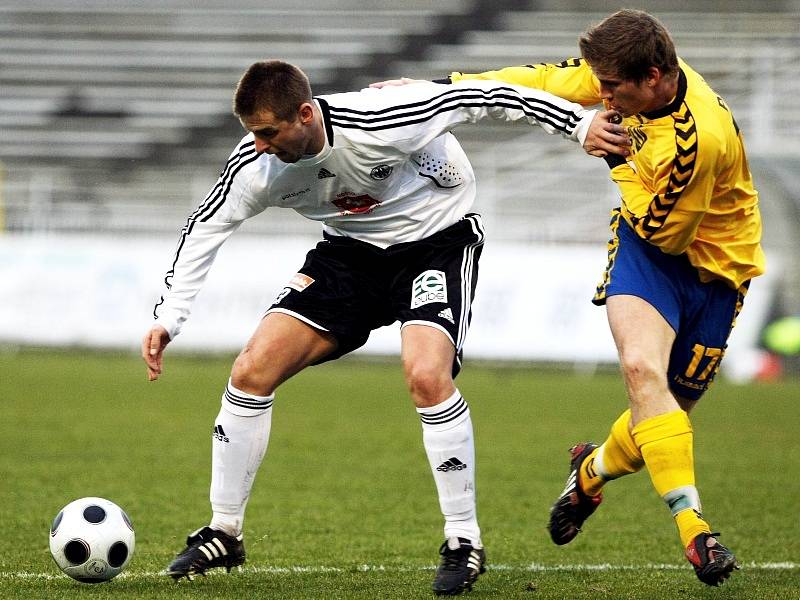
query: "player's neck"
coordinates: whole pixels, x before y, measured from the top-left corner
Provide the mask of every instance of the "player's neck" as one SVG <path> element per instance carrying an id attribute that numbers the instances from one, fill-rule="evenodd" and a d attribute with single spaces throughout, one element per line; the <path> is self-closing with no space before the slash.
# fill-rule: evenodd
<path id="1" fill-rule="evenodd" d="M 307 149 L 309 155 L 315 155 L 322 151 L 325 146 L 326 140 L 326 132 L 324 120 L 322 113 L 316 105 L 314 105 L 314 120 L 312 126 L 312 139 Z"/>
<path id="2" fill-rule="evenodd" d="M 660 79 L 653 92 L 654 96 L 652 106 L 647 112 L 658 110 L 667 106 L 674 101 L 678 91 L 678 77 L 677 75 L 673 77 L 665 78 Z"/>

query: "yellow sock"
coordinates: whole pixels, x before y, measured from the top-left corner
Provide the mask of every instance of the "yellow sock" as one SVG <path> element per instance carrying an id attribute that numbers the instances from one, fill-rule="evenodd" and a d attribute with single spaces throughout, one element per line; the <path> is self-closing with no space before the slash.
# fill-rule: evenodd
<path id="1" fill-rule="evenodd" d="M 655 489 L 668 505 L 676 521 L 684 548 L 699 532 L 710 532 L 709 526 L 702 518 L 699 497 L 695 485 L 693 458 L 693 436 L 691 424 L 687 414 L 680 409 L 672 412 L 645 419 L 632 429 L 632 436 L 643 457 Z"/>
<path id="2" fill-rule="evenodd" d="M 630 433 L 631 411 L 627 409 L 612 425 L 609 437 L 602 445 L 592 452 L 582 464 L 579 477 L 581 488 L 587 495 L 594 496 L 598 495 L 605 482 L 632 473 L 639 471 L 644 464 L 643 458 Z"/>
<path id="3" fill-rule="evenodd" d="M 680 512 L 674 515 L 675 521 L 678 528 L 683 548 L 686 548 L 695 537 L 701 533 L 711 533 L 710 528 L 707 522 L 702 519 L 702 515 L 693 509 L 689 509 Z"/>

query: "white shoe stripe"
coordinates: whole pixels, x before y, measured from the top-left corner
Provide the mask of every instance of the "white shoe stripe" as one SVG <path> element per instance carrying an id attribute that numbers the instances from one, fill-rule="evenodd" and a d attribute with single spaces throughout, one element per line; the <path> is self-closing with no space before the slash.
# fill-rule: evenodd
<path id="1" fill-rule="evenodd" d="M 576 486 L 577 480 L 577 470 L 572 470 L 569 476 L 565 487 L 560 496 L 563 497 L 567 495 L 573 491 Z"/>
<path id="2" fill-rule="evenodd" d="M 204 549 L 205 548 L 212 554 L 214 558 L 218 558 L 219 556 L 219 552 L 215 546 L 210 542 L 208 542 L 203 545 Z"/>
<path id="3" fill-rule="evenodd" d="M 219 538 L 214 537 L 212 541 L 217 547 L 223 556 L 226 556 L 228 553 L 224 545 L 219 539 Z"/>
<path id="4" fill-rule="evenodd" d="M 206 549 L 205 545 L 203 545 L 198 548 L 205 554 L 206 558 L 210 561 L 214 559 L 211 553 Z"/>

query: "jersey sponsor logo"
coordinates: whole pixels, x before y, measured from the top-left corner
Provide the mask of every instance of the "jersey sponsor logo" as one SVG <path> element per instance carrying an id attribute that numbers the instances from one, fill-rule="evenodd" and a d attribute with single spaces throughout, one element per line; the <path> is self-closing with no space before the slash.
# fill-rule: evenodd
<path id="1" fill-rule="evenodd" d="M 381 203 L 366 193 L 358 195 L 352 192 L 342 192 L 331 202 L 336 206 L 341 209 L 341 215 L 368 213 Z"/>
<path id="2" fill-rule="evenodd" d="M 292 278 L 287 285 L 287 287 L 295 290 L 301 292 L 309 286 L 314 283 L 314 279 L 302 273 L 298 272 Z"/>
<path id="3" fill-rule="evenodd" d="M 387 164 L 383 164 L 373 168 L 370 173 L 370 178 L 377 180 L 383 180 L 387 178 L 391 175 L 393 171 L 393 167 Z"/>
<path id="4" fill-rule="evenodd" d="M 322 168 L 318 171 L 317 178 L 320 179 L 336 177 L 336 175 L 328 170 L 324 168 Z"/>
<path id="5" fill-rule="evenodd" d="M 309 192 L 311 187 L 307 187 L 307 188 L 293 192 L 288 193 L 281 196 L 281 200 L 287 200 L 287 199 L 302 195 Z"/>
<path id="6" fill-rule="evenodd" d="M 420 306 L 431 303 L 448 303 L 446 281 L 446 277 L 444 272 L 437 270 L 427 270 L 416 277 L 413 282 L 410 308 L 414 309 Z"/>

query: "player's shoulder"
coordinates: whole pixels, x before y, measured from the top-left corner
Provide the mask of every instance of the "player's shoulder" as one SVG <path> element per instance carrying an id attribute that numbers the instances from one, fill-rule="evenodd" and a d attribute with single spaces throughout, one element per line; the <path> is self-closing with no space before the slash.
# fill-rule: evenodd
<path id="1" fill-rule="evenodd" d="M 235 146 L 229 155 L 219 175 L 220 179 L 227 180 L 235 180 L 241 182 L 268 167 L 274 157 L 258 152 L 255 147 L 255 139 L 253 133 L 246 133 Z"/>
<path id="2" fill-rule="evenodd" d="M 708 108 L 716 109 L 721 108 L 728 109 L 721 97 L 706 81 L 703 76 L 684 61 L 680 60 L 680 68 L 686 80 L 686 101 L 690 107 L 695 109 L 704 105 Z"/>
<path id="3" fill-rule="evenodd" d="M 681 68 L 687 81 L 687 87 L 685 103 L 691 113 L 695 127 L 710 139 L 719 140 L 729 137 L 736 137 L 738 133 L 738 128 L 730 108 L 724 98 L 713 89 L 697 71 L 682 61 Z"/>

